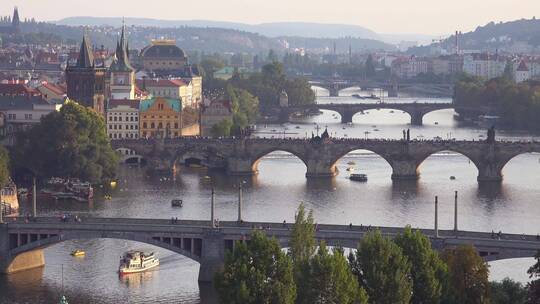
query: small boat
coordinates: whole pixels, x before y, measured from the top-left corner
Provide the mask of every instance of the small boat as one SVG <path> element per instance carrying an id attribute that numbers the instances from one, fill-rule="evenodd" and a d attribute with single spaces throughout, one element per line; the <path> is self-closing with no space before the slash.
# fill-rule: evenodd
<path id="1" fill-rule="evenodd" d="M 347 167 L 346 171 L 351 172 L 355 170 L 353 167 Z"/>
<path id="2" fill-rule="evenodd" d="M 392 111 L 391 109 L 390 113 L 394 113 L 393 109 Z"/>
<path id="3" fill-rule="evenodd" d="M 120 275 L 142 272 L 149 270 L 159 265 L 159 259 L 155 256 L 154 252 L 147 252 L 137 251 L 133 250 L 125 253 L 120 261 L 119 272 Z"/>
<path id="4" fill-rule="evenodd" d="M 343 127 L 341 128 L 344 130 L 347 128 Z"/>
<path id="5" fill-rule="evenodd" d="M 85 251 L 78 249 L 77 249 L 73 251 L 69 254 L 75 257 L 85 256 Z"/>
<path id="6" fill-rule="evenodd" d="M 296 126 L 295 128 L 298 129 L 300 129 L 300 126 Z"/>
<path id="7" fill-rule="evenodd" d="M 370 126 L 373 128 L 374 128 L 378 127 L 375 125 Z"/>
<path id="8" fill-rule="evenodd" d="M 440 123 L 436 122 L 433 124 L 437 125 Z"/>
<path id="9" fill-rule="evenodd" d="M 450 176 L 450 180 L 454 180 L 457 178 L 454 176 Z"/>
<path id="10" fill-rule="evenodd" d="M 362 182 L 367 182 L 368 179 L 366 174 L 351 174 L 349 178 L 350 180 Z"/>
<path id="11" fill-rule="evenodd" d="M 350 161 L 346 164 L 353 166 L 351 165 L 355 165 L 357 164 L 353 161 Z"/>
<path id="12" fill-rule="evenodd" d="M 175 199 L 171 200 L 171 206 L 174 207 L 182 207 L 183 205 L 183 201 L 180 199 Z"/>
<path id="13" fill-rule="evenodd" d="M 380 131 L 380 130 L 376 128 L 372 130 L 375 131 L 377 131 L 375 132 Z"/>

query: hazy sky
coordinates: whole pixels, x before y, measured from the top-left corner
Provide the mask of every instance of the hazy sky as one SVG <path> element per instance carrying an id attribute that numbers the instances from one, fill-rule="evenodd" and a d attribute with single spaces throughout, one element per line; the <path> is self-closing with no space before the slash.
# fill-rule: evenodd
<path id="1" fill-rule="evenodd" d="M 533 17 L 535 13 L 540 14 L 540 0 L 369 0 L 196 0 L 192 1 L 180 0 L 90 0 L 1 0 L 0 15 L 10 14 L 14 6 L 18 6 L 22 17 L 34 17 L 39 20 L 56 20 L 66 17 L 83 15 L 141 17 L 182 20 L 199 19 L 253 23 L 284 21 L 299 21 L 329 23 L 343 23 L 360 25 L 381 33 L 405 33 L 446 34 L 456 30 L 471 31 L 478 25 L 483 25 L 490 21 L 505 21 Z"/>

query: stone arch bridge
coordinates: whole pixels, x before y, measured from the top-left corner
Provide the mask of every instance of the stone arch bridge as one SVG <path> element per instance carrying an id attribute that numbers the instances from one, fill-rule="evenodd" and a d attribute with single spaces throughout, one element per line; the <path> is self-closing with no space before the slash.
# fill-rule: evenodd
<path id="1" fill-rule="evenodd" d="M 310 105 L 285 107 L 281 107 L 280 121 L 285 122 L 289 121 L 290 115 L 296 112 L 303 112 L 307 110 L 328 110 L 338 112 L 341 117 L 341 123 L 351 123 L 354 115 L 368 110 L 381 109 L 389 109 L 402 111 L 408 113 L 411 117 L 411 125 L 422 125 L 424 115 L 428 114 L 429 112 L 446 109 L 453 109 L 454 105 L 451 103 L 380 103 L 370 102 L 368 103 L 322 103 Z"/>
<path id="2" fill-rule="evenodd" d="M 110 238 L 136 241 L 160 247 L 183 255 L 200 263 L 199 281 L 211 282 L 215 273 L 222 267 L 226 250 L 234 248 L 234 242 L 248 240 L 253 229 L 263 229 L 269 235 L 277 238 L 283 248 L 287 248 L 292 225 L 283 223 L 221 222 L 219 228 L 211 227 L 211 221 L 180 221 L 176 223 L 163 219 L 94 218 L 85 218 L 80 222 L 63 222 L 56 218 L 37 217 L 27 222 L 22 218 L 9 218 L 7 224 L 0 224 L 0 273 L 11 273 L 43 266 L 45 262 L 42 249 L 64 241 L 80 239 Z M 540 241 L 533 235 L 504 234 L 496 238 L 490 233 L 446 230 L 422 229 L 423 233 L 430 237 L 433 247 L 438 250 L 454 247 L 461 244 L 473 244 L 486 261 L 512 258 L 533 257 L 540 248 Z M 357 248 L 358 243 L 367 231 L 365 227 L 349 225 L 319 225 L 315 235 L 318 240 L 325 240 L 328 245 L 349 248 Z M 374 227 L 387 236 L 394 237 L 403 232 L 403 228 L 383 227 Z"/>
<path id="3" fill-rule="evenodd" d="M 315 140 L 293 139 L 266 139 L 262 138 L 244 139 L 235 139 L 180 138 L 163 140 L 117 140 L 112 142 L 113 148 L 126 148 L 132 150 L 146 159 L 150 169 L 170 171 L 175 169 L 177 164 L 188 158 L 199 159 L 201 164 L 211 169 L 221 169 L 232 175 L 252 175 L 258 173 L 258 163 L 261 158 L 274 151 L 283 151 L 291 153 L 300 159 L 306 166 L 306 178 L 333 177 L 338 173 L 336 166 L 337 162 L 348 153 L 357 150 L 369 150 L 385 159 L 392 168 L 392 180 L 412 180 L 420 178 L 419 167 L 425 159 L 434 154 L 444 151 L 452 151 L 466 156 L 478 169 L 478 181 L 502 181 L 502 169 L 513 158 L 521 154 L 540 151 L 540 142 L 505 142 L 499 141 L 491 143 L 484 141 L 419 141 L 363 139 L 337 139 Z"/>

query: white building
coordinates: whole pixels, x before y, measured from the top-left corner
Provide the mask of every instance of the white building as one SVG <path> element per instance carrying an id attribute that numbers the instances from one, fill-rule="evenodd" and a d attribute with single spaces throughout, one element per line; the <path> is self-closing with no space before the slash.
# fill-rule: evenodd
<path id="1" fill-rule="evenodd" d="M 476 53 L 465 55 L 463 60 L 463 72 L 471 75 L 488 79 L 499 77 L 503 75 L 507 63 L 506 59 L 498 55 L 491 55 L 487 53 Z"/>
<path id="2" fill-rule="evenodd" d="M 420 58 L 413 56 L 407 58 L 403 58 L 397 59 L 392 62 L 392 74 L 404 79 L 408 78 L 412 78 L 417 76 L 422 73 L 428 73 L 428 69 L 429 65 L 427 60 L 424 58 Z"/>
<path id="3" fill-rule="evenodd" d="M 528 67 L 524 60 L 521 60 L 521 61 L 518 67 L 515 72 L 514 78 L 516 82 L 516 83 L 520 83 L 526 81 L 530 79 L 530 72 Z"/>
<path id="4" fill-rule="evenodd" d="M 0 113 L 2 113 L 4 120 L 3 126 L 0 132 L 5 137 L 4 144 L 9 145 L 13 145 L 15 141 L 15 136 L 17 132 L 39 123 L 41 118 L 54 111 L 58 111 L 63 106 L 59 104 L 50 103 L 40 96 L 0 96 Z"/>
<path id="5" fill-rule="evenodd" d="M 109 100 L 107 108 L 106 118 L 107 122 L 107 133 L 110 139 L 135 139 L 139 137 L 139 100 L 120 99 L 122 100 Z"/>

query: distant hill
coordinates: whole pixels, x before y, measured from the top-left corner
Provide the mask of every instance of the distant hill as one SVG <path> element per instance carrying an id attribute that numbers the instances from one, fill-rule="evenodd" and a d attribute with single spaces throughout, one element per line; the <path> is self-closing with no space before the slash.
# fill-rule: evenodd
<path id="1" fill-rule="evenodd" d="M 498 51 L 514 53 L 540 53 L 540 20 L 534 18 L 532 19 L 523 19 L 514 21 L 497 23 L 491 22 L 483 26 L 477 27 L 474 31 L 463 33 L 459 36 L 459 44 L 461 50 L 467 50 L 488 51 L 493 52 Z M 440 43 L 436 43 L 429 46 L 413 48 L 409 50 L 410 53 L 417 54 L 429 53 L 434 48 L 441 48 L 448 51 L 454 50 L 455 42 L 455 35 L 453 35 Z"/>
<path id="2" fill-rule="evenodd" d="M 145 18 L 126 18 L 125 21 L 128 25 L 146 26 L 167 28 L 176 27 L 207 27 L 232 29 L 256 33 L 269 37 L 290 36 L 296 36 L 318 38 L 336 38 L 349 36 L 359 38 L 381 40 L 381 37 L 375 32 L 363 27 L 354 25 L 338 24 L 307 23 L 303 22 L 287 22 L 265 23 L 253 25 L 241 23 L 203 20 L 164 20 Z M 122 23 L 122 18 L 112 17 L 88 17 L 69 17 L 55 22 L 56 24 L 74 26 L 100 26 L 104 25 L 115 26 L 120 26 Z"/>

